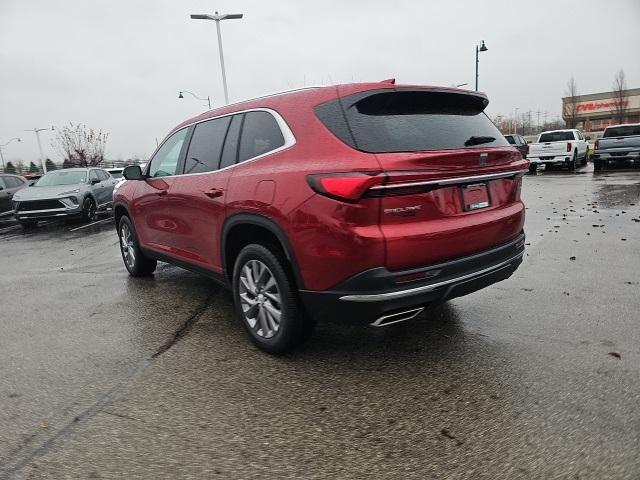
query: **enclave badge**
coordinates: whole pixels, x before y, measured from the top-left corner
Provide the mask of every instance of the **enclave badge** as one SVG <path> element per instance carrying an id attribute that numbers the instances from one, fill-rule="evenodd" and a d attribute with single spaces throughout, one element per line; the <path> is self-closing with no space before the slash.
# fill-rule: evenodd
<path id="1" fill-rule="evenodd" d="M 481 153 L 480 156 L 479 160 L 479 164 L 480 166 L 484 166 L 487 164 L 488 154 L 489 153 Z"/>

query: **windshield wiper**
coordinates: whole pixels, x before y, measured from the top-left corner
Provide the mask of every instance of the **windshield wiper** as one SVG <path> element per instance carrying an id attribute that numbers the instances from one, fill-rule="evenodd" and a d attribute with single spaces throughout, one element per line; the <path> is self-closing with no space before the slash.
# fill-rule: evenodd
<path id="1" fill-rule="evenodd" d="M 465 147 L 466 146 L 470 146 L 488 143 L 495 141 L 496 139 L 495 137 L 487 136 L 472 136 L 464 142 Z"/>

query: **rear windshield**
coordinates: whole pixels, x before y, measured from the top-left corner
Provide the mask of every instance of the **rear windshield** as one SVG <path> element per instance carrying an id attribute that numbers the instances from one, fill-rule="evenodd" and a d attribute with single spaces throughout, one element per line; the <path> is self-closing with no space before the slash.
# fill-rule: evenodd
<path id="1" fill-rule="evenodd" d="M 623 126 L 606 128 L 602 138 L 616 137 L 635 136 L 640 136 L 640 125 L 626 125 L 628 126 Z"/>
<path id="2" fill-rule="evenodd" d="M 322 122 L 337 136 L 346 143 L 362 151 L 376 153 L 455 149 L 463 148 L 508 146 L 507 141 L 483 111 L 487 103 L 485 99 L 467 94 L 444 92 L 416 91 L 385 91 L 377 93 L 356 94 L 316 107 L 316 113 Z"/>
<path id="3" fill-rule="evenodd" d="M 570 141 L 575 140 L 573 132 L 567 131 L 559 131 L 557 132 L 549 132 L 540 134 L 539 143 L 547 142 Z"/>
<path id="4" fill-rule="evenodd" d="M 509 144 L 515 145 L 514 144 L 516 143 L 513 137 L 514 136 L 509 135 L 505 135 L 505 137 Z"/>
<path id="5" fill-rule="evenodd" d="M 117 179 L 122 177 L 123 176 L 123 172 L 120 170 L 116 170 L 118 171 L 109 171 L 110 175 L 114 178 Z"/>

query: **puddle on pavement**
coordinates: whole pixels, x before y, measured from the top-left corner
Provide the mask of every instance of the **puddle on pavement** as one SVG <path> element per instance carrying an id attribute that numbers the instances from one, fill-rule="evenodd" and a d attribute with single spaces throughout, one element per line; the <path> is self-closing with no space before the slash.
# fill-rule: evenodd
<path id="1" fill-rule="evenodd" d="M 626 207 L 634 205 L 640 205 L 640 182 L 636 183 L 622 185 L 618 184 L 611 184 L 599 185 L 596 195 L 598 206 L 604 208 L 613 208 Z"/>

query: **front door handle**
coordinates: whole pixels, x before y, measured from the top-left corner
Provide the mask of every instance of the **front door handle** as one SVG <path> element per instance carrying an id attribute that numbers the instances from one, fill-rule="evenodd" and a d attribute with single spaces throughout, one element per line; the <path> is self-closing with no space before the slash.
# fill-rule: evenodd
<path id="1" fill-rule="evenodd" d="M 222 189 L 214 188 L 212 188 L 207 191 L 204 192 L 205 195 L 211 198 L 215 198 L 219 197 L 223 195 L 223 193 Z"/>

